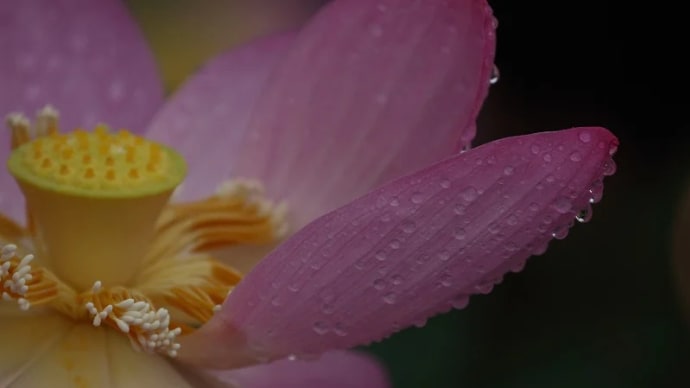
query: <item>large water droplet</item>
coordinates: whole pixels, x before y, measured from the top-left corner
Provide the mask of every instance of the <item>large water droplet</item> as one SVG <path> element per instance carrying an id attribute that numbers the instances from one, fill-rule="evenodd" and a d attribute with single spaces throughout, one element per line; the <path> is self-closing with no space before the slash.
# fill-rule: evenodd
<path id="1" fill-rule="evenodd" d="M 552 236 L 553 238 L 561 240 L 567 237 L 569 231 L 569 227 L 566 225 L 557 228 L 552 232 Z"/>
<path id="2" fill-rule="evenodd" d="M 395 293 L 391 292 L 384 295 L 385 296 L 381 299 L 387 304 L 395 304 L 396 302 L 397 296 Z"/>
<path id="3" fill-rule="evenodd" d="M 592 208 L 590 204 L 587 204 L 585 208 L 579 211 L 575 218 L 578 222 L 585 223 L 590 221 L 593 213 Z"/>
<path id="4" fill-rule="evenodd" d="M 319 335 L 323 335 L 327 334 L 330 330 L 329 324 L 323 321 L 317 321 L 313 323 L 312 327 L 313 331 Z"/>
<path id="5" fill-rule="evenodd" d="M 492 70 L 492 71 L 489 82 L 492 85 L 496 84 L 499 81 L 500 77 L 500 72 L 498 67 L 494 63 Z"/>
<path id="6" fill-rule="evenodd" d="M 470 299 L 468 295 L 458 295 L 450 301 L 451 306 L 456 309 L 464 309 L 469 303 L 469 299 Z"/>
<path id="7" fill-rule="evenodd" d="M 603 175 L 608 176 L 609 176 L 613 175 L 616 171 L 616 166 L 615 162 L 611 159 L 609 159 L 602 164 Z"/>

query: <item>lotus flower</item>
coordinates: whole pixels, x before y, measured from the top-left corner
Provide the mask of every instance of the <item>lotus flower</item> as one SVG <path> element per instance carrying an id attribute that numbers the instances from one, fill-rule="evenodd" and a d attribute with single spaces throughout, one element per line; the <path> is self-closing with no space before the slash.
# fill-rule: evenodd
<path id="1" fill-rule="evenodd" d="M 588 127 L 502 139 L 464 152 L 475 133 L 475 119 L 488 90 L 493 67 L 495 21 L 485 0 L 404 1 L 336 0 L 325 7 L 301 31 L 265 38 L 214 59 L 163 104 L 153 61 L 127 12 L 118 1 L 55 0 L 10 2 L 0 4 L 0 78 L 0 111 L 40 111 L 34 124 L 24 115 L 9 115 L 10 134 L 0 145 L 11 174 L 0 174 L 0 231 L 3 296 L 0 323 L 0 385 L 15 387 L 118 386 L 190 386 L 216 383 L 242 387 L 295 386 L 382 387 L 389 383 L 375 361 L 346 349 L 377 340 L 448 309 L 465 307 L 471 294 L 489 292 L 505 273 L 520 270 L 529 256 L 543 253 L 552 237 L 564 238 L 574 219 L 588 221 L 591 203 L 601 200 L 603 176 L 612 174 L 617 139 L 604 128 Z M 273 251 L 264 256 L 240 247 L 264 245 Z M 133 130 L 114 132 L 99 122 Z M 59 131 L 96 125 L 95 131 Z M 237 270 L 254 260 L 251 271 Z"/>

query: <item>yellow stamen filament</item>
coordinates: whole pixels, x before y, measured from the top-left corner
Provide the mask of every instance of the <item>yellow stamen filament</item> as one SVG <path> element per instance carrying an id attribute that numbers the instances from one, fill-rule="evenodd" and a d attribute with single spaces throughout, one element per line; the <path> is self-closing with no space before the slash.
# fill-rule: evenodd
<path id="1" fill-rule="evenodd" d="M 28 310 L 31 305 L 39 305 L 47 303 L 56 298 L 58 292 L 56 284 L 45 276 L 41 268 L 33 269 L 31 263 L 34 257 L 31 253 L 20 258 L 17 255 L 17 245 L 9 244 L 3 246 L 0 252 L 0 282 L 2 286 L 2 298 L 6 301 L 16 301 L 21 310 Z"/>

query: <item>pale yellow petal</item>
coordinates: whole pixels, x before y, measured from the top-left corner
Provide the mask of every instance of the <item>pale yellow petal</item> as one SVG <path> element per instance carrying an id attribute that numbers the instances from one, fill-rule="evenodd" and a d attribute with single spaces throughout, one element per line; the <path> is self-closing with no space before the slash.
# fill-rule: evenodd
<path id="1" fill-rule="evenodd" d="M 31 388 L 40 387 L 63 388 L 106 388 L 111 387 L 108 366 L 108 359 L 105 346 L 106 330 L 96 328 L 87 324 L 76 324 L 62 336 L 62 338 L 47 351 L 42 354 L 30 367 L 21 374 L 11 386 L 13 388 Z"/>
<path id="2" fill-rule="evenodd" d="M 107 338 L 108 353 L 110 358 L 110 370 L 113 382 L 112 387 L 122 388 L 131 387 L 164 388 L 191 387 L 172 365 L 169 360 L 162 357 L 134 351 L 126 338 L 110 329 Z"/>
<path id="3" fill-rule="evenodd" d="M 37 315 L 24 313 L 22 314 L 4 315 L 0 316 L 0 387 L 7 387 L 44 355 L 52 349 L 74 324 L 70 321 L 56 314 Z M 6 302 L 0 302 L 0 305 L 10 305 Z M 12 304 L 13 310 L 19 310 Z"/>

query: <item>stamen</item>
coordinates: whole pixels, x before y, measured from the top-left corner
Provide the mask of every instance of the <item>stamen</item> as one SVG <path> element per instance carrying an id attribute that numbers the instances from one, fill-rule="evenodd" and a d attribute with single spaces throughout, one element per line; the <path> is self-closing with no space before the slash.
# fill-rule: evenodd
<path id="1" fill-rule="evenodd" d="M 30 123 L 28 119 L 23 115 L 19 113 L 13 113 L 8 115 L 6 119 L 7 126 L 11 129 L 11 146 L 13 150 L 26 143 L 31 140 L 30 129 Z"/>
<path id="2" fill-rule="evenodd" d="M 47 136 L 57 134 L 58 130 L 59 112 L 55 108 L 50 105 L 46 105 L 46 106 L 37 112 L 36 121 L 36 136 L 39 137 Z"/>
<path id="3" fill-rule="evenodd" d="M 150 263 L 167 258 L 177 257 L 181 254 L 199 252 L 206 252 L 214 249 L 241 244 L 264 244 L 274 242 L 281 239 L 287 231 L 286 212 L 286 205 L 281 203 L 276 205 L 265 198 L 258 182 L 238 180 L 222 184 L 215 195 L 200 201 L 178 204 L 171 204 L 166 207 L 158 223 L 155 240 L 145 262 Z"/>
<path id="4" fill-rule="evenodd" d="M 156 309 L 151 301 L 142 294 L 122 287 L 115 287 L 108 289 L 103 289 L 102 284 L 98 280 L 89 292 L 79 297 L 91 317 L 93 326 L 98 327 L 104 323 L 128 335 L 133 346 L 138 350 L 150 353 L 161 353 L 175 358 L 180 347 L 176 340 L 178 336 L 182 334 L 184 325 L 174 323 L 167 309 L 163 308 Z"/>
<path id="5" fill-rule="evenodd" d="M 17 246 L 13 244 L 7 244 L 2 247 L 0 255 L 0 282 L 2 289 L 2 296 L 4 301 L 16 301 L 20 309 L 25 311 L 29 309 L 31 305 L 45 304 L 56 298 L 58 294 L 57 284 L 47 277 L 41 268 L 32 268 L 31 263 L 34 258 L 33 254 L 27 254 L 20 258 L 17 255 Z"/>

